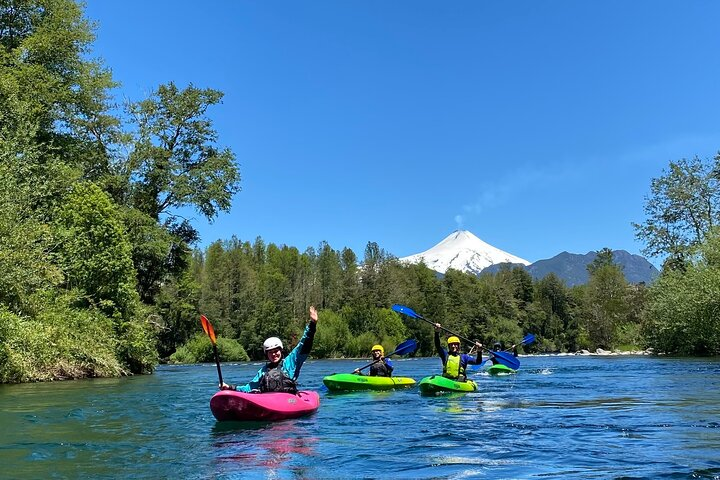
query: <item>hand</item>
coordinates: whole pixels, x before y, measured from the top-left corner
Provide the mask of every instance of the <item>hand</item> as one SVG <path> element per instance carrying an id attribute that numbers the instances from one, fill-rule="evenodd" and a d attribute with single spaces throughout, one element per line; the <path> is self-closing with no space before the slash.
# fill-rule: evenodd
<path id="1" fill-rule="evenodd" d="M 439 323 L 435 323 L 435 330 L 436 332 L 440 332 L 441 330 L 441 324 Z"/>
<path id="2" fill-rule="evenodd" d="M 251 389 L 250 393 L 254 394 L 258 394 L 262 392 L 261 391 L 260 389 Z"/>
<path id="3" fill-rule="evenodd" d="M 220 390 L 234 390 L 233 386 L 223 382 L 219 386 Z"/>
<path id="4" fill-rule="evenodd" d="M 310 306 L 309 312 L 310 316 L 312 322 L 315 323 L 318 321 L 318 316 L 317 311 L 314 306 Z"/>
<path id="5" fill-rule="evenodd" d="M 356 368 L 353 372 L 353 374 L 359 374 L 360 372 L 360 370 Z"/>
<path id="6" fill-rule="evenodd" d="M 380 358 L 381 361 L 385 361 L 385 359 L 384 355 L 381 355 Z"/>
<path id="7" fill-rule="evenodd" d="M 479 349 L 482 349 L 483 347 L 482 343 L 478 342 L 475 342 L 475 346 Z"/>

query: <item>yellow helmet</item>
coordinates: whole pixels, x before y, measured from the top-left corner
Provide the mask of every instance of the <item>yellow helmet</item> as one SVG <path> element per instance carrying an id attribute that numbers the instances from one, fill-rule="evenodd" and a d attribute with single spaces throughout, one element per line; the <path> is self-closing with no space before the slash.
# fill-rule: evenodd
<path id="1" fill-rule="evenodd" d="M 449 345 L 453 343 L 458 343 L 459 345 L 460 341 L 459 338 L 455 336 L 452 336 L 447 339 L 448 346 Z"/>
<path id="2" fill-rule="evenodd" d="M 371 351 L 374 351 L 379 350 L 384 356 L 384 349 L 382 345 L 376 344 L 371 349 Z"/>

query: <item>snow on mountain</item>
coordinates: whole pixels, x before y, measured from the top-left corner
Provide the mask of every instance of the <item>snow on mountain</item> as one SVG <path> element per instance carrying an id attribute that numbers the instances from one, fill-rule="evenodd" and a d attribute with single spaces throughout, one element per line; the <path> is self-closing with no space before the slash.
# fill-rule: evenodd
<path id="1" fill-rule="evenodd" d="M 400 258 L 400 261 L 411 263 L 418 263 L 422 260 L 431 269 L 440 273 L 445 273 L 448 267 L 477 275 L 485 268 L 491 265 L 499 263 L 517 263 L 525 265 L 530 265 L 528 261 L 503 251 L 485 242 L 467 230 L 457 230 L 433 247 L 423 252 L 406 257 Z"/>

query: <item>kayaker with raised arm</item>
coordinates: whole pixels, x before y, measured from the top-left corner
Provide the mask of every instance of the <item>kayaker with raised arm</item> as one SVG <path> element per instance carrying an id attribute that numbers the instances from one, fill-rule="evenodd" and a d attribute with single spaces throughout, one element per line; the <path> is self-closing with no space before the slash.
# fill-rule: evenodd
<path id="1" fill-rule="evenodd" d="M 378 344 L 373 346 L 371 350 L 372 358 L 375 363 L 370 366 L 369 376 L 391 377 L 394 368 L 390 359 L 384 357 L 384 347 Z M 362 375 L 360 369 L 355 369 L 352 373 Z"/>
<path id="2" fill-rule="evenodd" d="M 503 351 L 502 344 L 499 342 L 495 342 L 493 346 L 493 350 L 492 351 L 496 352 Z M 491 365 L 501 364 L 500 363 L 495 356 L 491 355 L 488 361 Z M 511 347 L 514 357 L 518 357 L 517 345 L 515 344 L 511 346 Z"/>
<path id="3" fill-rule="evenodd" d="M 435 334 L 434 339 L 435 347 L 443 363 L 443 376 L 455 380 L 463 382 L 467 380 L 465 371 L 468 364 L 480 364 L 482 361 L 482 344 L 476 341 L 475 345 L 478 349 L 477 355 L 474 359 L 471 355 L 460 353 L 460 341 L 458 337 L 453 335 L 447 339 L 448 351 L 441 347 L 440 336 L 441 325 L 435 322 Z"/>
<path id="4" fill-rule="evenodd" d="M 296 347 L 288 354 L 284 355 L 282 340 L 276 337 L 270 337 L 263 343 L 263 349 L 268 361 L 258 372 L 250 382 L 241 386 L 236 386 L 223 383 L 219 386 L 221 390 L 235 390 L 243 392 L 272 392 L 297 393 L 297 379 L 304 361 L 308 358 L 314 339 L 318 317 L 315 307 L 311 306 L 309 310 L 310 320 L 304 331 L 303 335 Z"/>

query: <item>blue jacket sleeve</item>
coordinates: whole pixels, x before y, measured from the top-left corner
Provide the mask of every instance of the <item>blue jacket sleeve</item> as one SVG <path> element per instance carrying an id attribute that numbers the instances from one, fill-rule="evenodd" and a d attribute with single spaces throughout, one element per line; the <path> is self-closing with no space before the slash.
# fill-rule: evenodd
<path id="1" fill-rule="evenodd" d="M 394 371 L 394 367 L 391 360 L 389 358 L 385 358 L 384 361 L 385 364 L 390 372 Z"/>
<path id="2" fill-rule="evenodd" d="M 303 335 L 296 347 L 291 351 L 283 361 L 282 366 L 283 369 L 288 376 L 296 380 L 299 375 L 300 369 L 305 361 L 308 357 L 311 349 L 316 329 L 316 323 L 310 322 L 306 327 Z"/>
<path id="3" fill-rule="evenodd" d="M 481 351 L 478 351 L 478 353 L 476 357 L 466 354 L 462 354 L 461 362 L 465 368 L 468 364 L 475 365 L 482 363 L 482 355 Z"/>
<path id="4" fill-rule="evenodd" d="M 259 370 L 253 379 L 248 383 L 244 385 L 236 387 L 236 390 L 239 391 L 248 393 L 252 390 L 259 389 L 260 385 L 260 380 L 265 373 L 267 369 L 264 364 Z"/>

